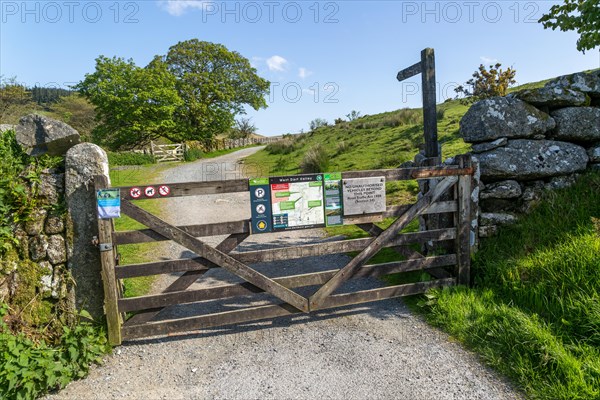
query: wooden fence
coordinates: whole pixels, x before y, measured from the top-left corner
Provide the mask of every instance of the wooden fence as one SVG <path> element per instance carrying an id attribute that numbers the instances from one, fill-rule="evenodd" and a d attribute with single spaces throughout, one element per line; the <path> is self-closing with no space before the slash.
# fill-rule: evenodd
<path id="1" fill-rule="evenodd" d="M 213 146 L 214 146 L 213 150 L 219 150 L 236 148 L 256 144 L 268 144 L 283 140 L 281 136 L 276 137 L 247 138 L 233 139 L 219 139 L 215 140 Z"/>
<path id="2" fill-rule="evenodd" d="M 357 221 L 355 225 L 371 236 L 366 238 L 247 251 L 234 251 L 250 234 L 250 220 L 244 220 L 195 225 L 173 226 L 134 204 L 136 200 L 244 192 L 249 190 L 248 179 L 152 185 L 153 188 L 168 188 L 159 194 L 143 195 L 139 188 L 121 187 L 121 212 L 149 228 L 139 230 L 115 232 L 111 220 L 99 220 L 100 244 L 102 255 L 102 271 L 110 344 L 117 345 L 125 340 L 248 322 L 421 293 L 433 288 L 458 284 L 468 284 L 470 278 L 471 184 L 473 170 L 469 156 L 458 156 L 459 166 L 409 168 L 347 172 L 342 173 L 342 179 L 365 177 L 385 177 L 387 181 L 441 178 L 426 194 L 413 204 L 388 206 L 383 216 L 396 219 L 386 230 L 367 220 Z M 351 252 L 359 252 L 344 268 L 271 278 L 253 269 L 249 264 Z M 264 292 L 276 298 L 271 304 L 164 320 L 157 317 L 164 308 L 180 304 L 230 299 Z M 156 261 L 130 265 L 118 265 L 117 246 L 168 240 L 179 244 L 196 254 L 195 258 Z M 428 272 L 432 278 L 420 282 L 335 294 L 335 290 L 347 280 L 362 277 L 376 277 L 411 271 Z M 160 274 L 177 273 L 184 273 L 162 293 L 128 298 L 122 296 L 121 279 Z M 449 214 L 454 215 L 454 225 L 448 228 L 408 233 L 401 232 L 418 215 Z M 245 282 L 193 290 L 186 290 L 212 268 L 222 268 L 242 278 Z M 424 255 L 415 250 L 414 244 L 427 243 L 452 244 L 447 254 Z M 390 248 L 402 256 L 399 261 L 367 264 L 383 248 Z M 211 247 L 199 238 L 219 235 L 228 235 L 218 246 Z M 318 287 L 311 296 L 304 297 L 291 289 L 310 286 Z M 95 183 L 97 189 L 107 188 L 106 178 L 98 177 Z M 447 201 L 438 200 L 444 193 L 450 193 L 453 200 Z M 137 313 L 126 321 L 126 314 Z"/>
<path id="3" fill-rule="evenodd" d="M 281 136 L 275 137 L 246 138 L 234 139 L 215 139 L 209 144 L 205 144 L 202 146 L 204 151 L 210 151 L 232 149 L 257 144 L 267 144 L 276 142 L 282 140 Z M 179 161 L 183 161 L 186 149 L 186 143 L 168 144 L 161 145 L 151 142 L 150 146 L 149 153 L 155 157 L 156 162 Z M 133 150 L 134 152 L 143 153 L 147 153 L 147 150 Z"/>

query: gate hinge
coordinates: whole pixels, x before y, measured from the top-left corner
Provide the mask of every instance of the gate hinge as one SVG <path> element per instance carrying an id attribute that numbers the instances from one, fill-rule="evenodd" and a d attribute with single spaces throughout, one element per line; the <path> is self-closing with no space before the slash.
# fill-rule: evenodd
<path id="1" fill-rule="evenodd" d="M 111 243 L 100 243 L 99 246 L 100 252 L 109 251 L 113 249 L 113 244 Z"/>

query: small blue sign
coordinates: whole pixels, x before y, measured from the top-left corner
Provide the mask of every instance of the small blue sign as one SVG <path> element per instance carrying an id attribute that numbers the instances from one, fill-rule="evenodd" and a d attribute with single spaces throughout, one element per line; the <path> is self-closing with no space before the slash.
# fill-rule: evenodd
<path id="1" fill-rule="evenodd" d="M 101 219 L 120 218 L 120 189 L 102 189 L 97 191 L 97 197 L 98 217 Z"/>

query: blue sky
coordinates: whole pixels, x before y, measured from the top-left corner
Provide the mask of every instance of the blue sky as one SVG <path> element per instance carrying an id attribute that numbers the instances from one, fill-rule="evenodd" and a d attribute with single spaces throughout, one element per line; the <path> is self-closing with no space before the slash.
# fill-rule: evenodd
<path id="1" fill-rule="evenodd" d="M 193 38 L 220 43 L 248 58 L 262 76 L 272 82 L 268 109 L 247 112 L 262 134 L 270 135 L 307 130 L 310 120 L 319 117 L 331 121 L 356 109 L 364 115 L 420 105 L 420 75 L 402 83 L 395 81 L 396 72 L 418 61 L 423 47 L 435 48 L 439 102 L 454 95 L 453 87 L 467 80 L 480 63 L 488 64 L 497 60 L 516 69 L 518 82 L 528 82 L 600 66 L 600 53 L 598 49 L 582 54 L 575 49 L 577 34 L 546 30 L 536 21 L 556 2 L 506 1 L 249 1 L 10 1 L 0 0 L 0 74 L 28 85 L 65 86 L 76 82 L 94 70 L 94 59 L 100 55 L 132 58 L 140 66 L 146 65 L 154 55 L 166 53 L 177 42 Z"/>

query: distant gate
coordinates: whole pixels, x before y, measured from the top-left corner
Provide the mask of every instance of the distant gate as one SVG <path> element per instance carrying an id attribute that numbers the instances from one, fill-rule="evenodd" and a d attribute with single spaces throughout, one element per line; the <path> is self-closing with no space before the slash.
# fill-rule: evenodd
<path id="1" fill-rule="evenodd" d="M 185 144 L 183 143 L 158 145 L 151 142 L 151 153 L 159 164 L 161 162 L 176 161 L 183 161 L 185 154 Z"/>
<path id="2" fill-rule="evenodd" d="M 112 221 L 99 218 L 99 237 L 110 344 L 117 345 L 124 340 L 268 319 L 277 317 L 422 293 L 431 288 L 469 283 L 471 215 L 471 182 L 473 170 L 469 156 L 458 156 L 459 164 L 454 166 L 413 168 L 347 172 L 342 173 L 342 179 L 383 176 L 389 181 L 438 178 L 439 182 L 414 204 L 389 206 L 383 216 L 396 219 L 386 230 L 364 218 L 356 225 L 372 237 L 279 248 L 238 252 L 233 251 L 250 235 L 250 220 L 245 220 L 197 225 L 173 226 L 135 205 L 135 200 L 226 193 L 245 192 L 249 190 L 248 180 L 234 180 L 153 185 L 156 191 L 166 187 L 159 195 L 143 196 L 132 187 L 121 187 L 121 212 L 149 228 L 124 232 L 114 231 Z M 343 268 L 275 278 L 265 276 L 251 267 L 251 263 L 266 262 L 348 252 L 359 252 Z M 167 306 L 243 296 L 266 291 L 278 300 L 269 305 L 254 306 L 223 312 L 165 320 L 156 320 L 158 313 Z M 165 240 L 171 240 L 194 252 L 198 257 L 130 265 L 118 265 L 117 245 Z M 375 277 L 409 271 L 427 271 L 433 278 L 420 282 L 338 294 L 333 293 L 347 280 L 360 277 Z M 122 297 L 121 279 L 175 272 L 184 273 L 162 293 L 130 298 Z M 400 233 L 418 215 L 453 213 L 455 226 L 449 228 L 407 233 Z M 241 278 L 246 282 L 194 290 L 186 290 L 211 268 L 222 268 Z M 410 248 L 410 244 L 427 242 L 453 242 L 449 254 L 425 256 Z M 391 248 L 404 256 L 405 260 L 376 264 L 366 263 L 383 248 Z M 198 238 L 219 235 L 229 236 L 214 248 Z M 318 287 L 311 296 L 304 297 L 291 289 L 309 286 Z M 108 187 L 105 178 L 97 177 L 95 184 L 97 190 Z M 451 193 L 452 201 L 437 201 L 445 193 Z M 126 313 L 139 312 L 127 320 Z"/>

